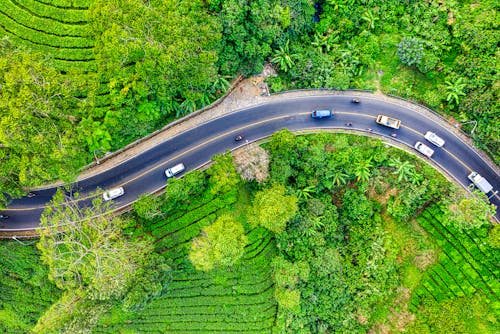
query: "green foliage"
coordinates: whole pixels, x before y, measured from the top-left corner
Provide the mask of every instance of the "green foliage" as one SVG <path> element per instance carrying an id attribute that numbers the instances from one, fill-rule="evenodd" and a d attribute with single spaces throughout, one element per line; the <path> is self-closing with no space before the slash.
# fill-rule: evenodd
<path id="1" fill-rule="evenodd" d="M 276 184 L 271 187 L 256 193 L 253 203 L 251 218 L 252 223 L 266 228 L 275 233 L 279 233 L 284 230 L 287 223 L 295 214 L 298 208 L 297 203 L 297 199 L 295 196 L 285 195 L 285 188 L 280 185 Z"/>
<path id="2" fill-rule="evenodd" d="M 143 194 L 138 197 L 137 201 L 133 203 L 132 207 L 137 216 L 141 218 L 150 220 L 156 217 L 161 217 L 163 214 L 160 209 L 161 202 L 160 198 L 150 194 Z"/>
<path id="3" fill-rule="evenodd" d="M 274 56 L 271 60 L 271 62 L 278 65 L 279 69 L 280 69 L 285 72 L 286 72 L 291 68 L 292 68 L 294 64 L 294 60 L 293 60 L 296 56 L 290 53 L 289 47 L 289 43 L 288 39 L 283 47 L 280 46 L 279 48 L 280 49 L 275 52 Z"/>
<path id="4" fill-rule="evenodd" d="M 460 97 L 466 95 L 464 91 L 465 87 L 466 89 L 466 84 L 462 82 L 464 78 L 460 77 L 453 81 L 447 80 L 445 81 L 447 94 L 446 99 L 450 104 L 460 105 Z"/>
<path id="5" fill-rule="evenodd" d="M 0 331 L 7 333 L 26 333 L 35 325 L 37 320 L 61 295 L 61 291 L 56 288 L 54 284 L 47 279 L 48 269 L 39 259 L 39 253 L 33 245 L 37 240 L 26 240 L 14 241 L 0 241 L 0 250 L 5 256 L 0 257 L 0 319 Z"/>
<path id="6" fill-rule="evenodd" d="M 279 306 L 286 310 L 290 310 L 297 313 L 300 309 L 300 290 L 293 290 L 285 289 L 280 287 L 276 287 L 274 296 Z"/>
<path id="7" fill-rule="evenodd" d="M 156 240 L 155 244 L 158 251 L 165 260 L 172 264 L 171 280 L 161 294 L 153 298 L 141 308 L 128 313 L 116 306 L 100 319 L 100 324 L 92 331 L 96 333 L 145 332 L 151 331 L 168 332 L 224 332 L 271 333 L 276 313 L 276 303 L 273 297 L 274 291 L 270 263 L 275 254 L 275 249 L 272 234 L 263 228 L 256 228 L 240 236 L 238 245 L 233 241 L 234 248 L 243 251 L 242 245 L 248 242 L 244 249 L 244 254 L 237 263 L 229 267 L 216 267 L 208 272 L 196 270 L 187 260 L 191 239 L 199 235 L 201 228 L 209 225 L 207 235 L 214 235 L 211 230 L 217 224 L 221 225 L 215 231 L 218 236 L 216 249 L 222 254 L 228 254 L 225 247 L 231 239 L 226 237 L 234 234 L 227 230 L 237 230 L 238 234 L 243 231 L 241 225 L 224 213 L 228 210 L 235 213 L 232 217 L 243 217 L 242 212 L 246 212 L 246 204 L 237 201 L 234 188 L 231 193 L 219 194 L 214 198 L 209 189 L 205 187 L 199 196 L 194 196 L 186 206 L 178 205 L 169 209 L 169 215 L 161 222 L 156 222 L 152 227 Z M 238 191 L 246 191 L 244 187 L 238 187 Z M 240 194 L 239 199 L 250 194 Z M 185 177 L 178 182 L 185 182 Z M 166 203 L 171 200 L 166 196 Z M 206 171 L 201 174 L 206 177 Z M 163 207 L 169 206 L 164 203 Z"/>
<path id="8" fill-rule="evenodd" d="M 155 1 L 148 4 L 138 0 L 124 0 L 106 1 L 96 0 L 88 10 L 89 23 L 96 38 L 95 52 L 98 78 L 107 82 L 113 108 L 107 112 L 103 125 L 112 132 L 112 136 L 120 145 L 137 136 L 145 134 L 158 126 L 157 122 L 171 115 L 179 115 L 191 112 L 199 106 L 206 105 L 205 101 L 210 93 L 208 88 L 217 76 L 215 64 L 217 60 L 216 48 L 220 37 L 220 27 L 214 18 L 206 13 L 200 1 Z M 126 129 L 130 123 L 142 124 L 142 128 L 133 133 Z M 120 133 L 128 134 L 129 138 L 117 138 Z"/>
<path id="9" fill-rule="evenodd" d="M 77 198 L 70 201 L 64 198 L 63 192 L 58 191 L 51 202 L 52 206 L 47 207 L 41 218 L 40 231 L 41 237 L 37 246 L 41 252 L 41 258 L 49 267 L 49 278 L 61 289 L 78 294 L 82 297 L 94 300 L 108 300 L 122 297 L 130 287 L 138 270 L 147 262 L 147 257 L 151 249 L 146 240 L 132 242 L 124 237 L 121 232 L 125 222 L 119 217 L 112 218 L 109 213 L 109 203 L 103 202 L 100 196 L 93 200 L 93 206 L 85 208 L 79 208 L 76 203 Z M 75 224 L 67 222 L 80 222 Z"/>
<path id="10" fill-rule="evenodd" d="M 416 65 L 414 66 L 420 65 L 423 59 L 424 50 L 423 45 L 423 41 L 417 38 L 413 37 L 406 37 L 396 46 L 398 47 L 397 54 L 399 56 L 402 63 L 409 66 Z"/>
<path id="11" fill-rule="evenodd" d="M 206 173 L 209 175 L 209 184 L 210 190 L 212 194 L 223 193 L 227 192 L 236 187 L 241 180 L 239 175 L 234 164 L 234 158 L 231 154 L 227 153 L 223 155 L 215 155 L 212 159 L 214 163 L 210 166 Z"/>
<path id="12" fill-rule="evenodd" d="M 490 228 L 489 233 L 487 239 L 488 244 L 492 247 L 496 248 L 500 248 L 500 224 L 495 224 L 494 226 Z"/>
<path id="13" fill-rule="evenodd" d="M 424 300 L 419 308 L 418 316 L 413 324 L 410 325 L 409 332 L 414 333 L 461 333 L 465 334 L 472 333 L 494 333 L 500 331 L 500 324 L 497 315 L 498 309 L 493 308 L 484 294 L 477 293 L 469 297 L 463 297 L 439 302 L 434 299 L 429 297 Z"/>
<path id="14" fill-rule="evenodd" d="M 412 306 L 417 309 L 424 308 L 423 317 L 429 317 L 426 308 L 431 307 L 426 304 L 431 298 L 439 302 L 451 299 L 447 304 L 451 307 L 462 302 L 460 297 L 470 297 L 479 292 L 484 296 L 483 306 L 489 308 L 498 310 L 500 306 L 500 284 L 498 278 L 500 273 L 496 264 L 500 255 L 499 250 L 489 246 L 482 239 L 487 231 L 486 227 L 479 228 L 474 230 L 461 230 L 447 222 L 448 218 L 447 213 L 443 212 L 438 206 L 433 206 L 422 213 L 417 220 L 422 227 L 434 237 L 441 249 L 441 253 L 438 263 L 427 272 L 421 284 L 414 292 L 412 299 Z M 428 326 L 441 326 L 444 324 L 428 322 Z"/>
<path id="15" fill-rule="evenodd" d="M 2 116 L 0 120 L 0 142 L 3 146 L 0 150 L 0 159 L 2 163 L 2 168 L 0 172 L 0 202 L 6 203 L 6 194 L 18 196 L 22 193 L 21 188 L 37 185 L 55 178 L 61 178 L 67 181 L 76 175 L 79 166 L 82 162 L 79 144 L 69 130 L 73 127 L 72 116 L 67 110 L 74 107 L 75 103 L 71 96 L 73 88 L 70 82 L 63 76 L 51 67 L 51 63 L 40 54 L 14 47 L 8 39 L 4 38 L 0 41 L 0 112 Z"/>
<path id="16" fill-rule="evenodd" d="M 192 171 L 184 175 L 182 179 L 178 178 L 170 178 L 168 181 L 165 193 L 165 197 L 169 199 L 168 203 L 170 207 L 174 206 L 178 208 L 179 205 L 183 205 L 194 198 L 198 197 L 206 190 L 207 184 L 206 176 L 202 172 L 198 171 Z"/>
<path id="17" fill-rule="evenodd" d="M 32 332 L 38 334 L 47 334 L 58 333 L 69 334 L 73 333 L 82 334 L 89 333 L 89 330 L 94 327 L 98 320 L 102 315 L 111 305 L 109 301 L 97 301 L 88 299 L 84 299 L 75 291 L 69 290 L 64 292 L 60 299 L 52 305 L 42 317 L 38 321 Z"/>
<path id="18" fill-rule="evenodd" d="M 445 224 L 452 225 L 459 230 L 476 229 L 485 226 L 490 226 L 490 222 L 496 211 L 495 206 L 489 203 L 486 195 L 476 189 L 472 197 L 461 197 L 455 199 L 446 205 L 444 205 L 444 209 L 448 218 L 444 222 Z"/>
<path id="19" fill-rule="evenodd" d="M 206 271 L 212 270 L 215 267 L 226 267 L 234 265 L 243 256 L 244 248 L 248 242 L 243 227 L 230 216 L 221 216 L 211 225 L 203 228 L 201 236 L 193 239 L 189 256 L 190 260 L 196 269 Z"/>
<path id="20" fill-rule="evenodd" d="M 314 12 L 314 8 L 311 2 L 304 0 L 283 1 L 279 0 L 266 1 L 262 0 L 247 0 L 241 1 L 234 0 L 210 1 L 209 8 L 217 13 L 222 26 L 222 35 L 220 55 L 218 63 L 223 74 L 233 74 L 241 71 L 246 74 L 260 73 L 267 58 L 273 54 L 272 50 L 279 44 L 283 49 L 276 48 L 276 61 L 283 66 L 284 70 L 288 69 L 293 61 L 293 57 L 288 52 L 288 40 L 294 40 L 310 32 L 313 24 L 312 17 Z"/>

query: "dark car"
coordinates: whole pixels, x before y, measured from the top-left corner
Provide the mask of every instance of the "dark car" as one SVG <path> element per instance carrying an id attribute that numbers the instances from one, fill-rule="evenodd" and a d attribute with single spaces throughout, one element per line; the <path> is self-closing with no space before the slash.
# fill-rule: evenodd
<path id="1" fill-rule="evenodd" d="M 317 110 L 313 110 L 311 114 L 312 118 L 319 119 L 324 118 L 328 118 L 333 116 L 333 111 L 329 109 L 321 109 Z"/>
<path id="2" fill-rule="evenodd" d="M 353 103 L 360 103 L 360 100 L 358 98 L 354 98 L 350 101 Z"/>
<path id="3" fill-rule="evenodd" d="M 244 139 L 245 136 L 242 134 L 240 134 L 234 137 L 235 142 L 236 141 L 242 141 L 240 140 Z"/>
<path id="4" fill-rule="evenodd" d="M 8 219 L 9 217 L 9 216 L 4 214 L 0 214 L 0 219 Z"/>

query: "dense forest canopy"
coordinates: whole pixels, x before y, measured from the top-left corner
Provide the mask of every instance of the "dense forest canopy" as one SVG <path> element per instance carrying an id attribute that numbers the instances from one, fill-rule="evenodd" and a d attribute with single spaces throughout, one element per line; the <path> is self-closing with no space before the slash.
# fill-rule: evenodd
<path id="1" fill-rule="evenodd" d="M 294 0 L 226 0 L 194 1 L 84 0 L 43 2 L 29 1 L 23 6 L 12 0 L 7 0 L 0 3 L 0 31 L 2 47 L 0 52 L 1 142 L 0 201 L 6 202 L 5 193 L 16 197 L 26 188 L 58 179 L 70 181 L 93 156 L 101 156 L 151 132 L 172 120 L 209 104 L 227 89 L 230 79 L 241 73 L 248 75 L 260 72 L 267 60 L 278 69 L 278 76 L 269 79 L 270 88 L 275 91 L 291 88 L 381 88 L 384 92 L 414 99 L 453 117 L 469 132 L 477 125 L 473 135 L 478 145 L 499 161 L 500 113 L 498 106 L 498 76 L 497 43 L 500 38 L 496 16 L 498 5 L 495 1 L 405 1 L 359 0 L 322 1 Z"/>

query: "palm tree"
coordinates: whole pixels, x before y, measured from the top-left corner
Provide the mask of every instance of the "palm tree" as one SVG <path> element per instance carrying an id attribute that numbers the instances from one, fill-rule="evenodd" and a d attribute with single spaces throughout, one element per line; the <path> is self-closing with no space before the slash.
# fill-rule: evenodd
<path id="1" fill-rule="evenodd" d="M 408 177 L 410 178 L 409 181 L 413 184 L 420 185 L 424 179 L 423 175 L 416 172 L 415 172 Z"/>
<path id="2" fill-rule="evenodd" d="M 211 90 L 212 92 L 216 94 L 223 93 L 227 91 L 230 88 L 231 84 L 227 79 L 221 76 L 220 76 L 216 78 L 216 80 L 212 83 Z"/>
<path id="3" fill-rule="evenodd" d="M 358 160 L 355 165 L 354 170 L 354 174 L 357 178 L 357 182 L 362 181 L 366 182 L 369 180 L 371 173 L 370 169 L 372 166 L 371 162 L 371 158 L 364 160 Z"/>
<path id="4" fill-rule="evenodd" d="M 376 22 L 379 18 L 375 16 L 371 9 L 365 11 L 362 16 L 362 19 L 367 22 L 367 28 L 368 30 L 376 28 L 375 27 L 375 20 Z"/>
<path id="5" fill-rule="evenodd" d="M 294 64 L 294 60 L 293 59 L 297 56 L 294 54 L 290 54 L 289 46 L 289 42 L 288 39 L 283 47 L 280 46 L 279 48 L 280 49 L 275 52 L 274 56 L 271 60 L 272 63 L 277 64 L 279 68 L 285 72 L 292 68 Z"/>
<path id="6" fill-rule="evenodd" d="M 296 195 L 299 200 L 304 199 L 304 200 L 312 197 L 311 193 L 315 191 L 316 189 L 316 187 L 311 185 L 312 186 L 307 186 L 301 189 L 297 189 L 296 191 Z"/>
<path id="7" fill-rule="evenodd" d="M 393 173 L 394 174 L 398 175 L 398 182 L 405 181 L 409 181 L 407 180 L 411 179 L 416 181 L 420 179 L 420 178 L 416 176 L 415 166 L 408 161 L 406 161 L 406 160 L 402 162 L 399 158 L 393 158 L 389 163 L 390 166 L 396 169 Z"/>
<path id="8" fill-rule="evenodd" d="M 452 82 L 448 80 L 445 81 L 446 86 L 447 96 L 446 98 L 449 103 L 453 103 L 454 102 L 458 107 L 460 100 L 460 96 L 465 96 L 464 90 L 466 86 L 466 84 L 461 82 L 464 78 L 460 77 L 454 82 Z"/>
<path id="9" fill-rule="evenodd" d="M 334 169 L 328 173 L 327 178 L 329 182 L 327 183 L 327 187 L 328 189 L 332 189 L 335 185 L 339 187 L 344 185 L 348 182 L 347 181 L 348 174 L 346 173 L 341 169 Z"/>
<path id="10" fill-rule="evenodd" d="M 334 45 L 338 40 L 338 35 L 329 34 L 325 35 L 319 34 L 321 33 L 316 33 L 313 38 L 313 40 L 311 43 L 312 47 L 313 46 L 320 52 L 326 51 L 327 53 L 331 51 Z"/>
<path id="11" fill-rule="evenodd" d="M 177 108 L 177 113 L 176 117 L 180 117 L 179 116 L 188 114 L 195 111 L 197 106 L 195 101 L 188 98 L 186 98 L 179 106 L 178 110 Z"/>

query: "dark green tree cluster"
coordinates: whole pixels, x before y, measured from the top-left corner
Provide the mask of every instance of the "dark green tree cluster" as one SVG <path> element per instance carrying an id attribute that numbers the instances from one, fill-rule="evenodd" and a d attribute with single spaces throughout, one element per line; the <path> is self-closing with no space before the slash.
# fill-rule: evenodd
<path id="1" fill-rule="evenodd" d="M 387 213 L 399 221 L 405 222 L 417 213 L 419 209 L 437 200 L 447 193 L 447 184 L 444 178 L 416 161 L 408 158 L 403 159 L 397 151 L 384 147 L 382 143 L 357 137 L 322 134 L 311 136 L 296 136 L 286 130 L 275 133 L 267 146 L 270 151 L 270 182 L 280 182 L 298 197 L 298 212 L 276 238 L 280 256 L 274 264 L 276 288 L 275 296 L 280 306 L 278 317 L 278 328 L 284 332 L 294 332 L 306 329 L 310 332 L 350 332 L 365 331 L 377 321 L 375 308 L 390 298 L 394 287 L 400 284 L 394 255 L 388 247 L 389 241 L 382 225 L 382 215 Z M 383 197 L 391 190 L 394 194 L 385 205 L 377 201 L 378 197 Z"/>
<path id="2" fill-rule="evenodd" d="M 288 39 L 295 39 L 310 32 L 312 27 L 314 9 L 311 2 L 306 0 L 294 0 L 290 1 L 278 0 L 209 0 L 208 7 L 211 12 L 217 13 L 222 26 L 222 37 L 218 63 L 221 69 L 221 73 L 232 75 L 241 71 L 245 74 L 260 73 L 267 58 L 272 54 L 272 50 L 284 45 Z"/>

